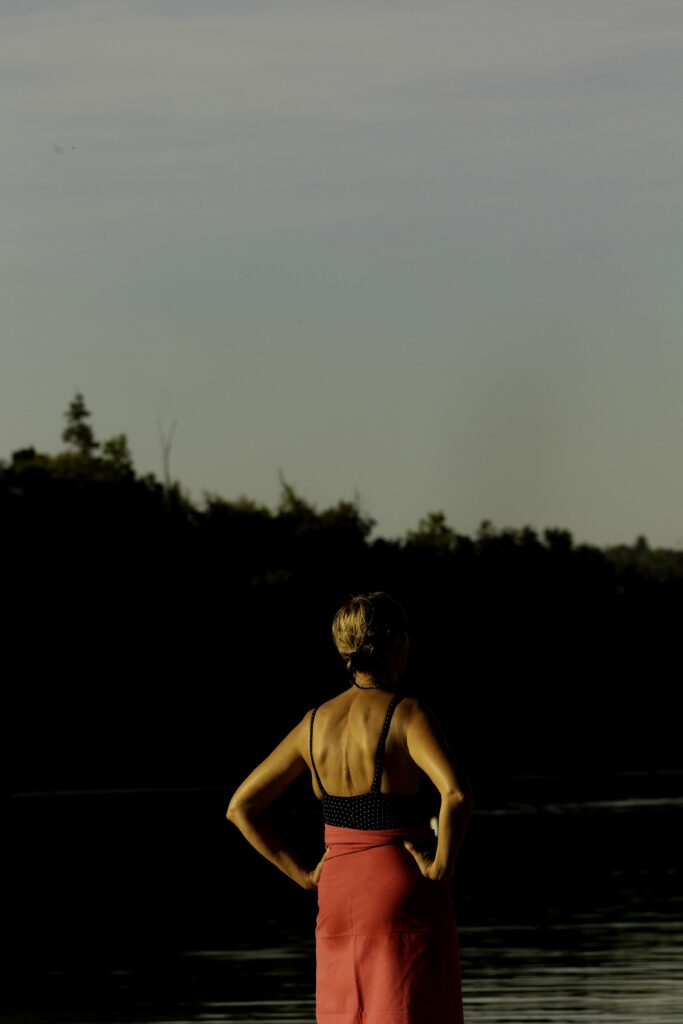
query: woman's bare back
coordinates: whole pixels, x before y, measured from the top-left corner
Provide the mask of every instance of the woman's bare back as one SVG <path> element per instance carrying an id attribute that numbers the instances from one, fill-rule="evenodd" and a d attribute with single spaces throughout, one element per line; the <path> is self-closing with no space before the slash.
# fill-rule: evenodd
<path id="1" fill-rule="evenodd" d="M 313 759 L 326 791 L 334 796 L 352 796 L 369 792 L 374 775 L 378 743 L 389 705 L 395 694 L 382 689 L 374 689 L 367 691 L 353 690 L 345 691 L 317 708 L 313 728 Z M 387 735 L 380 786 L 381 792 L 391 794 L 411 794 L 419 791 L 426 777 L 409 753 L 406 740 L 406 725 L 415 704 L 414 698 L 403 697 L 395 708 Z M 312 777 L 312 787 L 319 800 L 321 795 L 307 751 L 306 758 Z M 310 729 L 310 712 L 308 719 Z"/>

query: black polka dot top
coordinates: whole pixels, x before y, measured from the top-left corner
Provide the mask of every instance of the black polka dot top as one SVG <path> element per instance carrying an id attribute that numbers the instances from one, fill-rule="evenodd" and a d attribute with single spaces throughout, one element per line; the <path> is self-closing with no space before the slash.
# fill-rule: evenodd
<path id="1" fill-rule="evenodd" d="M 428 824 L 429 814 L 422 794 L 384 794 L 380 790 L 384 749 L 392 715 L 396 706 L 403 698 L 395 695 L 390 702 L 379 741 L 372 787 L 368 793 L 350 796 L 336 796 L 328 794 L 323 785 L 313 758 L 313 724 L 317 707 L 312 708 L 310 730 L 310 751 L 311 761 L 322 796 L 321 804 L 324 822 L 329 825 L 358 829 L 373 830 L 420 826 Z"/>

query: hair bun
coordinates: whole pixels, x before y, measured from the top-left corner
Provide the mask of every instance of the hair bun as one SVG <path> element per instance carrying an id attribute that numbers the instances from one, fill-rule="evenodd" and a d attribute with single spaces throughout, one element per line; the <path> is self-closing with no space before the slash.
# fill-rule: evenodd
<path id="1" fill-rule="evenodd" d="M 382 674 L 386 669 L 387 657 L 392 646 L 396 643 L 403 644 L 407 638 L 405 613 L 399 604 L 384 591 L 353 596 L 335 615 L 332 629 L 333 641 L 352 672 L 368 672 L 372 674 Z"/>

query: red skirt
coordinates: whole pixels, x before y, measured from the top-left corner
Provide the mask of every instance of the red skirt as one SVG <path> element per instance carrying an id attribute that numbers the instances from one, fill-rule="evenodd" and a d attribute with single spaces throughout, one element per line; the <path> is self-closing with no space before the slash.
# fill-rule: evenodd
<path id="1" fill-rule="evenodd" d="M 407 838 L 417 846 L 435 839 L 430 828 L 405 828 L 382 830 L 361 830 L 325 825 L 325 845 L 330 847 L 319 878 L 316 935 L 316 1024 L 464 1024 L 458 941 L 454 909 L 450 887 L 447 881 L 431 881 L 423 876 L 403 841 Z"/>

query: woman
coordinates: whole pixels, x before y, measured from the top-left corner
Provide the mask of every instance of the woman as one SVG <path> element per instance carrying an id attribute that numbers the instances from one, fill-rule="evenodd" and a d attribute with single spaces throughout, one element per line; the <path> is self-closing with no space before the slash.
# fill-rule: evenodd
<path id="1" fill-rule="evenodd" d="M 230 801 L 227 816 L 259 852 L 305 889 L 317 890 L 316 957 L 316 1022 L 327 1024 L 463 1024 L 458 940 L 450 885 L 459 848 L 472 811 L 472 794 L 468 781 L 455 764 L 434 716 L 420 700 L 394 692 L 406 666 L 409 644 L 404 611 L 388 594 L 378 592 L 352 597 L 335 615 L 332 630 L 334 642 L 350 673 L 350 687 L 307 713 L 272 753 L 241 784 Z M 262 813 L 305 770 L 311 770 L 313 790 L 322 803 L 326 851 L 316 866 L 308 870 L 287 846 Z M 429 825 L 429 811 L 422 785 L 426 775 L 441 795 L 437 839 Z"/>

